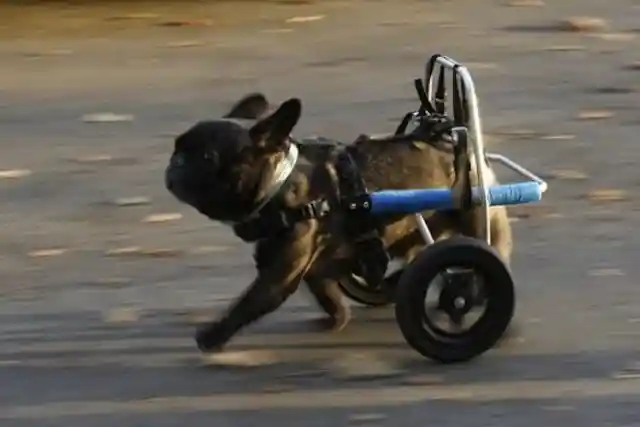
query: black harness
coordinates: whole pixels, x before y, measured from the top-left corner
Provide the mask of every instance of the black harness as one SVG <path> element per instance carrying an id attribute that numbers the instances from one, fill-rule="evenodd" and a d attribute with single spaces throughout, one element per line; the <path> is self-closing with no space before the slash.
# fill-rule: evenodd
<path id="1" fill-rule="evenodd" d="M 356 247 L 356 258 L 353 272 L 361 277 L 368 283 L 374 286 L 383 280 L 390 259 L 381 237 L 383 231 L 380 219 L 370 214 L 371 202 L 368 190 L 354 159 L 354 151 L 358 146 L 340 144 L 336 142 L 327 142 L 338 150 L 334 165 L 337 176 L 340 196 L 338 206 L 325 199 L 317 199 L 296 207 L 283 207 L 273 203 L 267 203 L 256 217 L 234 225 L 234 232 L 245 241 L 257 241 L 274 236 L 291 229 L 298 222 L 313 219 L 322 219 L 336 210 L 348 213 L 344 231 Z M 467 119 L 466 102 L 463 97 L 464 91 L 460 91 L 455 74 L 453 87 L 454 97 L 454 119 L 448 117 L 445 112 L 445 94 L 444 73 L 441 69 L 434 105 L 430 103 L 421 80 L 417 78 L 414 82 L 421 104 L 418 111 L 407 113 L 393 135 L 376 141 L 387 141 L 391 143 L 403 141 L 422 141 L 441 151 L 453 153 L 456 176 L 454 187 L 459 189 L 459 210 L 467 210 L 471 204 L 471 195 L 468 178 L 469 164 L 466 136 L 464 132 L 458 134 L 457 138 L 452 134 L 453 127 L 466 125 Z M 418 123 L 412 132 L 406 134 L 406 129 L 412 121 Z M 303 146 L 301 141 L 292 141 Z"/>

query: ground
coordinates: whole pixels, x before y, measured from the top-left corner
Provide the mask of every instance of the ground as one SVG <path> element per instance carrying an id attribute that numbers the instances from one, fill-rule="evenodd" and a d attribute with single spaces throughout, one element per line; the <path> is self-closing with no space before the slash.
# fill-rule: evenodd
<path id="1" fill-rule="evenodd" d="M 633 0 L 610 2 L 586 0 L 492 2 L 380 0 L 381 1 L 283 2 L 279 5 L 207 3 L 122 6 L 80 10 L 61 6 L 3 10 L 0 47 L 1 201 L 0 284 L 0 418 L 3 426 L 163 426 L 212 424 L 217 426 L 368 425 L 401 427 L 423 423 L 458 426 L 639 425 L 640 383 L 640 293 L 634 273 L 640 236 L 633 227 L 639 220 L 637 157 L 640 80 L 639 3 Z M 549 179 L 550 190 L 541 204 L 511 209 L 516 238 L 514 272 L 518 284 L 518 336 L 468 365 L 439 367 L 417 356 L 401 339 L 390 310 L 357 310 L 355 322 L 340 335 L 308 333 L 305 322 L 319 313 L 302 290 L 279 312 L 242 334 L 230 348 L 230 366 L 211 366 L 201 359 L 192 340 L 194 324 L 216 314 L 252 280 L 251 251 L 224 229 L 174 201 L 163 187 L 163 170 L 172 147 L 171 137 L 199 119 L 219 116 L 234 100 L 249 91 L 262 90 L 276 103 L 294 96 L 302 98 L 305 110 L 296 134 L 318 134 L 350 140 L 362 132 L 392 131 L 404 113 L 417 107 L 411 79 L 421 76 L 426 58 L 439 51 L 468 64 L 477 82 L 490 149 L 508 155 Z"/>

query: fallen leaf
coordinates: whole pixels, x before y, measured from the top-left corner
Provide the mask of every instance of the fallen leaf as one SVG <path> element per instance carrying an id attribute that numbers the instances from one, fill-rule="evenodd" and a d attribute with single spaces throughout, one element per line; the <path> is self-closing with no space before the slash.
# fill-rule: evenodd
<path id="1" fill-rule="evenodd" d="M 93 286 L 118 288 L 128 286 L 132 283 L 132 279 L 126 278 L 119 278 L 115 277 L 113 278 L 97 279 L 90 283 L 89 284 Z"/>
<path id="2" fill-rule="evenodd" d="M 261 389 L 263 393 L 268 393 L 273 394 L 289 392 L 293 391 L 297 388 L 296 387 L 290 384 L 272 384 L 265 386 Z"/>
<path id="3" fill-rule="evenodd" d="M 594 277 L 608 277 L 621 276 L 625 276 L 625 274 L 622 270 L 614 268 L 607 268 L 603 269 L 596 269 L 590 270 L 588 271 L 588 275 Z"/>
<path id="4" fill-rule="evenodd" d="M 167 21 L 157 24 L 158 26 L 171 27 L 196 26 L 210 26 L 214 23 L 210 20 L 177 20 L 175 21 Z"/>
<path id="5" fill-rule="evenodd" d="M 132 13 L 130 14 L 120 15 L 108 17 L 105 19 L 109 21 L 128 20 L 141 20 L 154 19 L 159 18 L 159 15 L 150 13 Z"/>
<path id="6" fill-rule="evenodd" d="M 559 170 L 554 170 L 546 176 L 551 179 L 570 180 L 585 180 L 588 176 L 583 172 L 578 170 L 570 169 L 557 169 Z"/>
<path id="7" fill-rule="evenodd" d="M 293 32 L 293 29 L 287 28 L 276 28 L 272 29 L 268 29 L 262 30 L 262 32 L 267 33 L 276 33 L 274 34 L 281 33 L 288 33 Z"/>
<path id="8" fill-rule="evenodd" d="M 620 189 L 596 189 L 587 193 L 586 198 L 592 201 L 605 202 L 620 201 L 627 200 L 628 197 L 625 191 Z"/>
<path id="9" fill-rule="evenodd" d="M 69 50 L 61 49 L 54 49 L 54 50 L 31 52 L 26 53 L 23 55 L 29 58 L 35 58 L 55 56 L 65 56 L 73 54 L 73 51 Z"/>
<path id="10" fill-rule="evenodd" d="M 387 417 L 386 415 L 379 413 L 360 413 L 358 414 L 353 414 L 349 415 L 348 419 L 349 423 L 355 424 L 356 423 L 369 423 L 378 422 L 386 419 Z"/>
<path id="11" fill-rule="evenodd" d="M 480 62 L 469 62 L 464 64 L 468 69 L 473 70 L 493 70 L 498 68 L 498 65 L 494 63 Z"/>
<path id="12" fill-rule="evenodd" d="M 179 213 L 163 213 L 159 214 L 153 214 L 149 215 L 142 219 L 142 223 L 159 223 L 179 220 L 183 218 L 183 215 Z"/>
<path id="13" fill-rule="evenodd" d="M 127 247 L 124 247 L 107 250 L 104 255 L 111 256 L 124 256 L 136 254 L 141 252 L 141 247 L 137 246 L 131 246 Z"/>
<path id="14" fill-rule="evenodd" d="M 586 47 L 582 45 L 553 45 L 542 48 L 542 50 L 546 51 L 563 52 L 578 51 L 582 51 L 586 50 Z"/>
<path id="15" fill-rule="evenodd" d="M 633 93 L 637 90 L 631 87 L 609 86 L 604 86 L 602 87 L 594 88 L 591 92 L 599 94 L 626 94 Z"/>
<path id="16" fill-rule="evenodd" d="M 576 138 L 576 135 L 566 134 L 558 134 L 556 135 L 546 135 L 541 137 L 540 139 L 545 140 L 572 140 Z"/>
<path id="17" fill-rule="evenodd" d="M 624 66 L 623 68 L 626 70 L 636 71 L 640 71 L 640 61 L 634 61 Z"/>
<path id="18" fill-rule="evenodd" d="M 140 320 L 141 314 L 137 310 L 133 308 L 124 307 L 110 310 L 103 314 L 103 321 L 107 323 L 131 323 L 136 322 Z"/>
<path id="19" fill-rule="evenodd" d="M 156 248 L 154 249 L 143 249 L 138 252 L 140 256 L 155 258 L 160 258 L 175 257 L 181 255 L 182 251 L 178 249 L 172 248 Z"/>
<path id="20" fill-rule="evenodd" d="M 316 21 L 321 20 L 325 18 L 325 15 L 313 15 L 309 16 L 298 16 L 287 19 L 285 22 L 290 23 L 302 23 Z"/>
<path id="21" fill-rule="evenodd" d="M 29 176 L 33 173 L 33 172 L 27 169 L 12 169 L 10 170 L 0 170 L 0 179 L 15 179 L 24 177 Z"/>
<path id="22" fill-rule="evenodd" d="M 48 249 L 43 249 L 31 251 L 28 254 L 28 256 L 33 257 L 47 257 L 58 256 L 63 254 L 67 252 L 67 249 L 61 248 L 52 248 Z"/>
<path id="23" fill-rule="evenodd" d="M 506 6 L 513 7 L 538 7 L 545 6 L 545 5 L 544 1 L 540 0 L 514 0 L 506 3 Z"/>
<path id="24" fill-rule="evenodd" d="M 136 197 L 130 197 L 118 198 L 114 200 L 114 204 L 121 207 L 147 205 L 151 203 L 151 198 L 142 196 L 138 196 Z"/>
<path id="25" fill-rule="evenodd" d="M 588 36 L 592 37 L 607 41 L 619 42 L 630 41 L 635 39 L 637 37 L 633 34 L 629 33 L 603 33 L 601 34 L 591 34 Z"/>
<path id="26" fill-rule="evenodd" d="M 508 213 L 510 218 L 526 219 L 543 218 L 547 217 L 554 213 L 551 207 L 543 205 L 537 204 L 526 204 L 522 205 L 514 205 L 509 207 Z"/>
<path id="27" fill-rule="evenodd" d="M 250 367 L 263 366 L 273 364 L 279 361 L 279 359 L 276 354 L 270 351 L 246 350 L 248 351 L 222 352 L 210 354 L 206 354 L 202 356 L 202 363 L 206 366 L 233 366 Z"/>
<path id="28" fill-rule="evenodd" d="M 97 113 L 87 114 L 82 117 L 82 121 L 86 123 L 106 123 L 125 122 L 129 122 L 134 120 L 134 116 L 127 114 L 117 114 L 109 112 L 102 113 Z"/>
<path id="29" fill-rule="evenodd" d="M 224 246 L 199 246 L 201 247 L 197 247 L 190 250 L 190 253 L 196 255 L 204 255 L 213 253 L 217 253 L 229 251 L 232 247 Z"/>
<path id="30" fill-rule="evenodd" d="M 192 40 L 187 40 L 183 41 L 168 42 L 165 47 L 176 48 L 196 47 L 205 45 L 206 44 L 202 41 Z"/>
<path id="31" fill-rule="evenodd" d="M 361 353 L 351 352 L 334 359 L 329 366 L 329 370 L 338 377 L 344 379 L 370 379 L 394 376 L 400 374 L 401 370 L 388 361 L 383 359 L 378 356 L 368 353 Z"/>
<path id="32" fill-rule="evenodd" d="M 439 375 L 435 375 L 425 374 L 423 375 L 417 375 L 409 376 L 402 381 L 404 384 L 413 385 L 419 385 L 440 384 L 445 382 L 444 376 Z"/>
<path id="33" fill-rule="evenodd" d="M 604 19 L 595 17 L 583 16 L 573 16 L 575 17 L 570 17 L 564 20 L 559 23 L 559 29 L 566 31 L 577 32 L 588 32 L 601 31 L 607 27 L 607 23 Z"/>
<path id="34" fill-rule="evenodd" d="M 90 163 L 107 162 L 113 160 L 112 156 L 108 154 L 98 154 L 94 155 L 91 155 L 75 157 L 70 160 L 80 163 Z"/>
<path id="35" fill-rule="evenodd" d="M 579 112 L 576 118 L 580 120 L 597 120 L 606 119 L 614 117 L 614 113 L 610 111 L 604 110 L 589 110 L 585 111 Z"/>
<path id="36" fill-rule="evenodd" d="M 552 411 L 556 412 L 561 411 L 565 412 L 568 411 L 574 411 L 577 409 L 573 406 L 565 405 L 546 405 L 541 407 L 543 408 L 541 409 L 548 411 Z"/>

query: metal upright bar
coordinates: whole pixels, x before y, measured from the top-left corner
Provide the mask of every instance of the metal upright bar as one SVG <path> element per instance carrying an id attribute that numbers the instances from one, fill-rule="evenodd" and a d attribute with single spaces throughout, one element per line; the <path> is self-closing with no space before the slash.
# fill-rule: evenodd
<path id="1" fill-rule="evenodd" d="M 436 67 L 429 67 L 434 62 L 441 67 L 449 69 L 462 79 L 466 102 L 468 103 L 469 121 L 466 125 L 472 136 L 472 143 L 474 159 L 478 178 L 478 183 L 481 190 L 480 199 L 480 203 L 483 208 L 484 226 L 485 224 L 484 237 L 487 243 L 491 243 L 490 238 L 489 189 L 485 179 L 487 175 L 484 143 L 479 107 L 474 82 L 468 69 L 454 60 L 448 57 L 440 55 L 434 55 L 427 64 L 425 83 L 427 87 L 427 95 L 432 102 L 434 98 L 433 81 Z"/>

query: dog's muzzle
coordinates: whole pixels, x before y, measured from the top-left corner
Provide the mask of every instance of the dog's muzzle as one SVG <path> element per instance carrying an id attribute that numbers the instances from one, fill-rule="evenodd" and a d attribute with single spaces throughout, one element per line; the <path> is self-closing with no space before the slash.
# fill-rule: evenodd
<path id="1" fill-rule="evenodd" d="M 173 154 L 170 159 L 169 164 L 165 170 L 165 186 L 170 193 L 174 194 L 177 198 L 182 200 L 184 198 L 183 189 L 187 179 L 188 180 L 185 157 L 180 154 Z"/>

